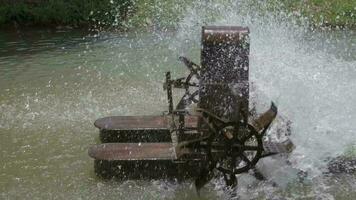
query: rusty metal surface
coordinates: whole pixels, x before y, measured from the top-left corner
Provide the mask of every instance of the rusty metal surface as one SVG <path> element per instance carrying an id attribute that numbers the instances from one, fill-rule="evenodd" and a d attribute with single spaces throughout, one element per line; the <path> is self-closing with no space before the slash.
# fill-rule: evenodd
<path id="1" fill-rule="evenodd" d="M 218 43 L 225 42 L 238 41 L 242 39 L 244 35 L 248 35 L 250 30 L 246 27 L 232 26 L 204 26 L 202 32 L 203 41 L 206 43 Z"/>
<path id="2" fill-rule="evenodd" d="M 134 143 L 145 142 L 149 143 L 162 142 L 172 142 L 171 137 L 170 130 L 168 129 L 146 129 L 124 130 L 109 130 L 101 129 L 99 133 L 100 141 L 103 143 Z"/>
<path id="3" fill-rule="evenodd" d="M 175 181 L 183 181 L 190 178 L 196 177 L 197 174 L 199 174 L 201 168 L 202 162 L 192 160 L 188 162 L 183 162 L 177 163 L 170 160 L 147 160 L 115 161 L 95 160 L 94 163 L 95 173 L 101 177 L 105 178 L 110 179 L 114 177 L 119 180 L 138 179 L 148 179 L 146 180 L 155 179 L 171 179 Z"/>
<path id="4" fill-rule="evenodd" d="M 259 117 L 252 121 L 252 124 L 256 130 L 256 131 L 260 131 L 271 123 L 275 118 L 277 114 L 277 107 L 273 104 L 272 104 L 269 110 L 268 110 L 264 113 L 259 116 Z"/>
<path id="5" fill-rule="evenodd" d="M 133 143 L 144 142 L 152 143 L 159 142 L 172 142 L 171 137 L 170 130 L 168 127 L 171 122 L 171 116 L 170 115 L 166 116 L 137 116 L 133 117 L 131 116 L 109 117 L 104 118 L 100 119 L 95 122 L 95 126 L 99 128 L 100 132 L 100 139 L 102 143 L 123 142 Z M 185 119 L 185 123 L 187 128 L 196 128 L 198 121 L 198 116 L 186 116 Z M 187 137 L 184 134 L 183 138 Z"/>
<path id="6" fill-rule="evenodd" d="M 248 84 L 249 68 L 249 61 L 248 57 L 249 53 L 248 29 L 243 27 L 217 26 L 219 27 L 207 26 L 202 29 L 202 44 L 201 63 L 202 67 L 200 76 L 201 76 L 199 92 L 200 102 L 199 107 L 208 110 L 217 116 L 225 118 L 229 120 L 241 120 L 241 118 L 247 121 L 248 115 L 249 83 Z"/>
<path id="7" fill-rule="evenodd" d="M 176 155 L 172 143 L 106 143 L 104 144 L 97 145 L 90 147 L 88 152 L 91 157 L 97 160 L 106 160 L 110 161 L 119 160 L 171 160 L 176 159 Z"/>
<path id="8" fill-rule="evenodd" d="M 185 116 L 185 127 L 189 128 L 193 128 L 197 127 L 197 125 L 199 117 L 198 116 L 194 116 L 190 115 L 192 116 Z"/>
<path id="9" fill-rule="evenodd" d="M 112 130 L 123 130 L 144 129 L 168 129 L 168 122 L 166 118 L 162 116 L 110 116 L 112 117 L 107 117 L 96 120 L 94 124 L 97 128 L 101 129 Z"/>
<path id="10" fill-rule="evenodd" d="M 168 116 L 110 116 L 112 117 L 107 117 L 96 120 L 94 124 L 97 128 L 101 129 L 110 130 L 134 130 L 157 129 L 169 129 L 169 121 Z M 197 125 L 198 117 L 196 116 L 187 116 L 185 120 L 186 120 L 186 123 L 187 127 L 196 127 Z"/>

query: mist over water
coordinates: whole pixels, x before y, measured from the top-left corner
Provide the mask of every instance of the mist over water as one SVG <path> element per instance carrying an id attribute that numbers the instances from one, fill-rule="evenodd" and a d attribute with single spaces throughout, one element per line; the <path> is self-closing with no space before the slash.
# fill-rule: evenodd
<path id="1" fill-rule="evenodd" d="M 20 198 L 99 199 L 190 199 L 197 198 L 193 187 L 188 183 L 178 184 L 165 181 L 128 181 L 124 183 L 100 180 L 94 175 L 92 161 L 87 154 L 87 147 L 97 142 L 98 132 L 92 124 L 97 118 L 112 115 L 137 115 L 160 114 L 167 109 L 165 93 L 162 88 L 165 72 L 169 70 L 177 77 L 186 73 L 184 66 L 176 60 L 182 54 L 199 64 L 200 56 L 201 25 L 231 25 L 248 26 L 250 30 L 250 79 L 255 88 L 250 95 L 257 96 L 257 111 L 264 112 L 272 100 L 278 105 L 279 113 L 292 121 L 292 140 L 298 148 L 289 156 L 293 168 L 308 171 L 309 180 L 301 184 L 294 178 L 283 177 L 284 166 L 273 166 L 278 169 L 276 173 L 286 179 L 283 186 L 276 187 L 268 181 L 258 182 L 247 176 L 241 177 L 238 191 L 241 199 L 269 198 L 292 199 L 302 198 L 343 199 L 355 197 L 355 178 L 352 174 L 329 178 L 322 176 L 327 159 L 343 154 L 348 147 L 356 146 L 356 129 L 353 124 L 356 119 L 356 57 L 356 36 L 354 31 L 312 31 L 304 20 L 297 16 L 280 12 L 277 6 L 274 12 L 262 12 L 264 4 L 252 5 L 243 1 L 215 2 L 197 1 L 187 8 L 175 31 L 164 31 L 117 33 L 104 33 L 94 36 L 86 34 L 72 36 L 75 42 L 60 43 L 69 40 L 60 33 L 45 39 L 39 39 L 26 50 L 15 38 L 8 42 L 1 50 L 4 54 L 0 58 L 0 158 L 3 162 L 0 169 L 0 197 L 12 199 Z M 223 180 L 214 180 L 204 191 L 204 199 L 229 198 L 228 192 L 223 190 Z"/>

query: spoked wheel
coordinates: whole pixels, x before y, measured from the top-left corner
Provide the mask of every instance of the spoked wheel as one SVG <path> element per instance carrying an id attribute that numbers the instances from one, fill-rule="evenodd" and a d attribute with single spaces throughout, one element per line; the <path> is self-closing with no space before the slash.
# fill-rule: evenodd
<path id="1" fill-rule="evenodd" d="M 202 167 L 202 173 L 200 173 L 195 182 L 197 190 L 198 190 L 212 178 L 208 175 L 212 174 L 213 170 L 216 169 L 223 173 L 227 186 L 233 187 L 237 185 L 237 181 L 236 174 L 244 173 L 255 167 L 260 158 L 265 157 L 262 139 L 271 124 L 277 113 L 277 109 L 272 102 L 271 108 L 260 117 L 258 122 L 264 126 L 256 128 L 250 124 L 244 123 L 227 121 L 203 109 L 196 109 L 202 113 L 203 124 L 202 127 L 208 128 L 207 135 L 208 139 L 201 144 L 206 153 L 207 164 Z"/>
<path id="2" fill-rule="evenodd" d="M 213 158 L 217 163 L 217 169 L 225 174 L 234 175 L 246 172 L 254 167 L 258 161 L 261 157 L 263 150 L 262 136 L 250 125 L 243 126 L 239 126 L 234 123 L 227 123 L 222 126 L 219 130 L 215 140 L 219 146 L 224 145 L 223 149 L 219 149 L 218 146 L 214 147 L 214 143 L 211 144 L 211 148 Z M 214 155 L 214 151 L 220 152 L 215 154 Z"/>
<path id="3" fill-rule="evenodd" d="M 184 97 L 186 97 L 188 101 L 189 100 L 195 103 L 198 103 L 199 99 L 199 89 L 198 91 L 199 83 L 199 75 L 200 74 L 191 72 L 187 77 L 185 81 L 185 92 Z"/>
<path id="4" fill-rule="evenodd" d="M 183 84 L 185 91 L 185 93 L 177 107 L 184 107 L 192 103 L 198 103 L 199 99 L 199 93 L 198 86 L 199 88 L 200 70 L 200 66 L 194 63 L 188 59 L 184 57 L 180 57 L 179 60 L 181 60 L 187 67 L 190 71 L 190 73 L 185 79 Z"/>

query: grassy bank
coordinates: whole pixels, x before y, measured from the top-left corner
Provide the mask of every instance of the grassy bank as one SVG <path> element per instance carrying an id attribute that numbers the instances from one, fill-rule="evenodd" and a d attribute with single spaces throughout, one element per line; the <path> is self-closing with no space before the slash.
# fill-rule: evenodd
<path id="1" fill-rule="evenodd" d="M 184 13 L 185 9 L 192 4 L 195 0 L 0 0 L 0 25 L 43 25 L 48 26 L 67 25 L 71 26 L 118 27 L 122 28 L 162 26 L 165 27 L 174 27 Z M 251 4 L 252 5 L 268 2 L 270 9 L 264 10 L 267 12 L 280 12 L 281 9 L 298 17 L 307 19 L 313 27 L 356 27 L 356 5 L 355 0 L 257 0 L 253 0 Z M 216 1 L 227 6 L 233 2 L 232 0 L 218 0 Z"/>
<path id="2" fill-rule="evenodd" d="M 123 29 L 132 28 L 141 28 L 157 26 L 164 27 L 174 27 L 187 6 L 191 5 L 194 0 L 0 0 L 0 26 L 60 26 L 69 26 L 73 27 L 88 26 L 96 28 L 111 27 Z"/>
<path id="3" fill-rule="evenodd" d="M 133 3 L 134 9 L 134 13 L 126 21 L 127 26 L 132 27 L 149 27 L 153 26 L 168 27 L 174 28 L 185 12 L 186 8 L 188 8 L 195 0 L 134 0 Z"/>
<path id="4" fill-rule="evenodd" d="M 337 27 L 344 28 L 342 27 L 356 28 L 356 0 L 297 0 L 282 0 L 288 12 L 305 17 L 309 20 L 310 24 L 316 27 L 330 27 L 334 28 Z"/>
<path id="5" fill-rule="evenodd" d="M 12 24 L 27 25 L 51 26 L 64 25 L 74 26 L 91 25 L 103 25 L 107 24 L 114 25 L 120 25 L 127 17 L 131 11 L 132 7 L 132 1 L 128 0 L 0 0 L 0 25 L 14 25 Z"/>

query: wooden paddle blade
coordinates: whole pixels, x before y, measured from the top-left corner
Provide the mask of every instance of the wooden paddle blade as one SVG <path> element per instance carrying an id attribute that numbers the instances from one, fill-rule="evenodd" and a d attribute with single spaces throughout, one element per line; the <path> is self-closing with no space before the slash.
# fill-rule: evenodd
<path id="1" fill-rule="evenodd" d="M 213 180 L 214 174 L 214 169 L 216 165 L 215 161 L 214 163 L 210 163 L 204 167 L 202 167 L 200 172 L 198 176 L 195 180 L 195 185 L 198 196 L 200 196 L 200 189 L 204 187 L 212 178 Z"/>
<path id="2" fill-rule="evenodd" d="M 256 130 L 258 132 L 270 125 L 271 123 L 275 118 L 277 114 L 278 110 L 274 103 L 272 102 L 270 109 L 265 112 L 252 122 L 252 125 Z"/>

